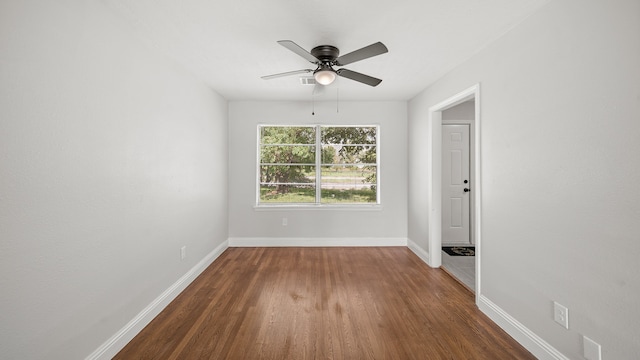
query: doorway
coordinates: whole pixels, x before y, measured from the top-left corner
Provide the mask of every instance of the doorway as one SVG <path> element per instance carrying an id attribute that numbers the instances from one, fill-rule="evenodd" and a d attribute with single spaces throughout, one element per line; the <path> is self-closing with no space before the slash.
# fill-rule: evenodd
<path id="1" fill-rule="evenodd" d="M 475 249 L 473 235 L 471 229 L 473 210 L 471 193 L 474 192 L 473 165 L 473 128 L 475 116 L 475 102 L 473 99 L 457 105 L 442 112 L 442 203 L 442 250 L 441 255 L 442 261 L 441 268 L 455 278 L 468 289 L 475 293 Z"/>
<path id="2" fill-rule="evenodd" d="M 443 161 L 443 113 L 463 103 L 472 101 L 474 112 L 472 121 L 474 130 L 470 136 L 470 163 L 474 165 L 469 171 L 469 189 L 468 193 L 470 213 L 469 220 L 470 242 L 475 246 L 474 283 L 475 287 L 476 303 L 478 303 L 481 292 L 481 176 L 480 131 L 481 127 L 480 104 L 480 86 L 477 84 L 429 108 L 428 126 L 430 135 L 430 144 L 431 156 L 429 162 L 427 175 L 429 184 L 428 193 L 428 199 L 430 206 L 430 210 L 428 218 L 429 229 L 428 252 L 429 263 L 433 267 L 441 267 L 442 263 L 443 229 L 442 223 L 443 207 L 443 185 L 442 181 Z"/>

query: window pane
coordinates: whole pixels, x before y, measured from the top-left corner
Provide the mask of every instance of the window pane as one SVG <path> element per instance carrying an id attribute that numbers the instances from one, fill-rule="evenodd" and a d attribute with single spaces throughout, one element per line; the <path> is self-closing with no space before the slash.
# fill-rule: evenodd
<path id="1" fill-rule="evenodd" d="M 375 145 L 376 143 L 377 127 L 322 127 L 321 134 L 323 144 L 370 144 Z"/>
<path id="2" fill-rule="evenodd" d="M 268 185 L 262 184 L 260 190 L 260 203 L 315 203 L 315 185 Z"/>
<path id="3" fill-rule="evenodd" d="M 260 184 L 296 184 L 315 183 L 315 166 L 307 165 L 260 165 Z"/>
<path id="4" fill-rule="evenodd" d="M 377 152 L 378 126 L 259 126 L 259 170 L 258 179 L 260 192 L 258 203 L 301 204 L 342 203 L 340 204 L 377 204 L 377 177 L 378 165 Z M 316 157 L 317 146 L 321 146 L 320 158 Z M 318 130 L 321 143 L 315 143 Z"/>
<path id="5" fill-rule="evenodd" d="M 335 145 L 323 145 L 322 152 L 322 164 L 351 164 L 355 165 L 360 164 L 377 164 L 376 145 Z"/>
<path id="6" fill-rule="evenodd" d="M 307 164 L 315 164 L 315 145 L 263 145 L 261 148 L 261 163 L 284 163 Z"/>
<path id="7" fill-rule="evenodd" d="M 296 127 L 274 126 L 263 126 L 261 129 L 261 144 L 315 144 L 315 127 Z"/>
<path id="8" fill-rule="evenodd" d="M 323 166 L 321 180 L 321 203 L 377 203 L 376 178 L 376 166 Z"/>

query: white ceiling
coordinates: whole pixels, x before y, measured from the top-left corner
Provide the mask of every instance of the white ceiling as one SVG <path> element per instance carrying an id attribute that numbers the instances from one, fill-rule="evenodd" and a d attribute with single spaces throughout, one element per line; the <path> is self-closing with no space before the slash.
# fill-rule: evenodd
<path id="1" fill-rule="evenodd" d="M 378 41 L 384 42 L 390 52 L 344 67 L 384 80 L 378 87 L 372 87 L 342 78 L 316 98 L 335 98 L 338 93 L 341 100 L 409 100 L 430 84 L 498 38 L 550 0 L 279 0 L 103 0 L 107 5 L 125 17 L 137 35 L 186 68 L 228 100 L 311 100 L 313 86 L 301 85 L 299 75 L 263 81 L 260 76 L 314 67 L 308 62 L 275 42 L 279 40 L 291 40 L 307 50 L 319 45 L 327 44 L 336 46 L 345 54 Z"/>

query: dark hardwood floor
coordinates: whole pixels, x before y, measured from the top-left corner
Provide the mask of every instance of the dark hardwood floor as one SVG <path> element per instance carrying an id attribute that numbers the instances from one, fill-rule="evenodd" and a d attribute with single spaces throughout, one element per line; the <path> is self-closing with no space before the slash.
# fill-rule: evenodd
<path id="1" fill-rule="evenodd" d="M 536 359 L 476 308 L 472 294 L 442 270 L 430 268 L 408 249 L 403 247 L 379 248 L 229 248 L 156 318 L 117 355 L 116 359 L 407 359 Z"/>

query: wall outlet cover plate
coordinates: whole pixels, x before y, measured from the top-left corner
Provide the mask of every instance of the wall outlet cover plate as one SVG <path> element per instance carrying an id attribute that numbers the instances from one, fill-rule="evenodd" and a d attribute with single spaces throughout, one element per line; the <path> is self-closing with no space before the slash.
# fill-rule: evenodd
<path id="1" fill-rule="evenodd" d="M 568 308 L 554 301 L 554 320 L 559 324 L 564 327 L 564 328 L 569 329 L 569 327 Z"/>
<path id="2" fill-rule="evenodd" d="M 589 338 L 583 335 L 583 350 L 584 356 L 586 360 L 601 360 L 601 346 Z"/>

